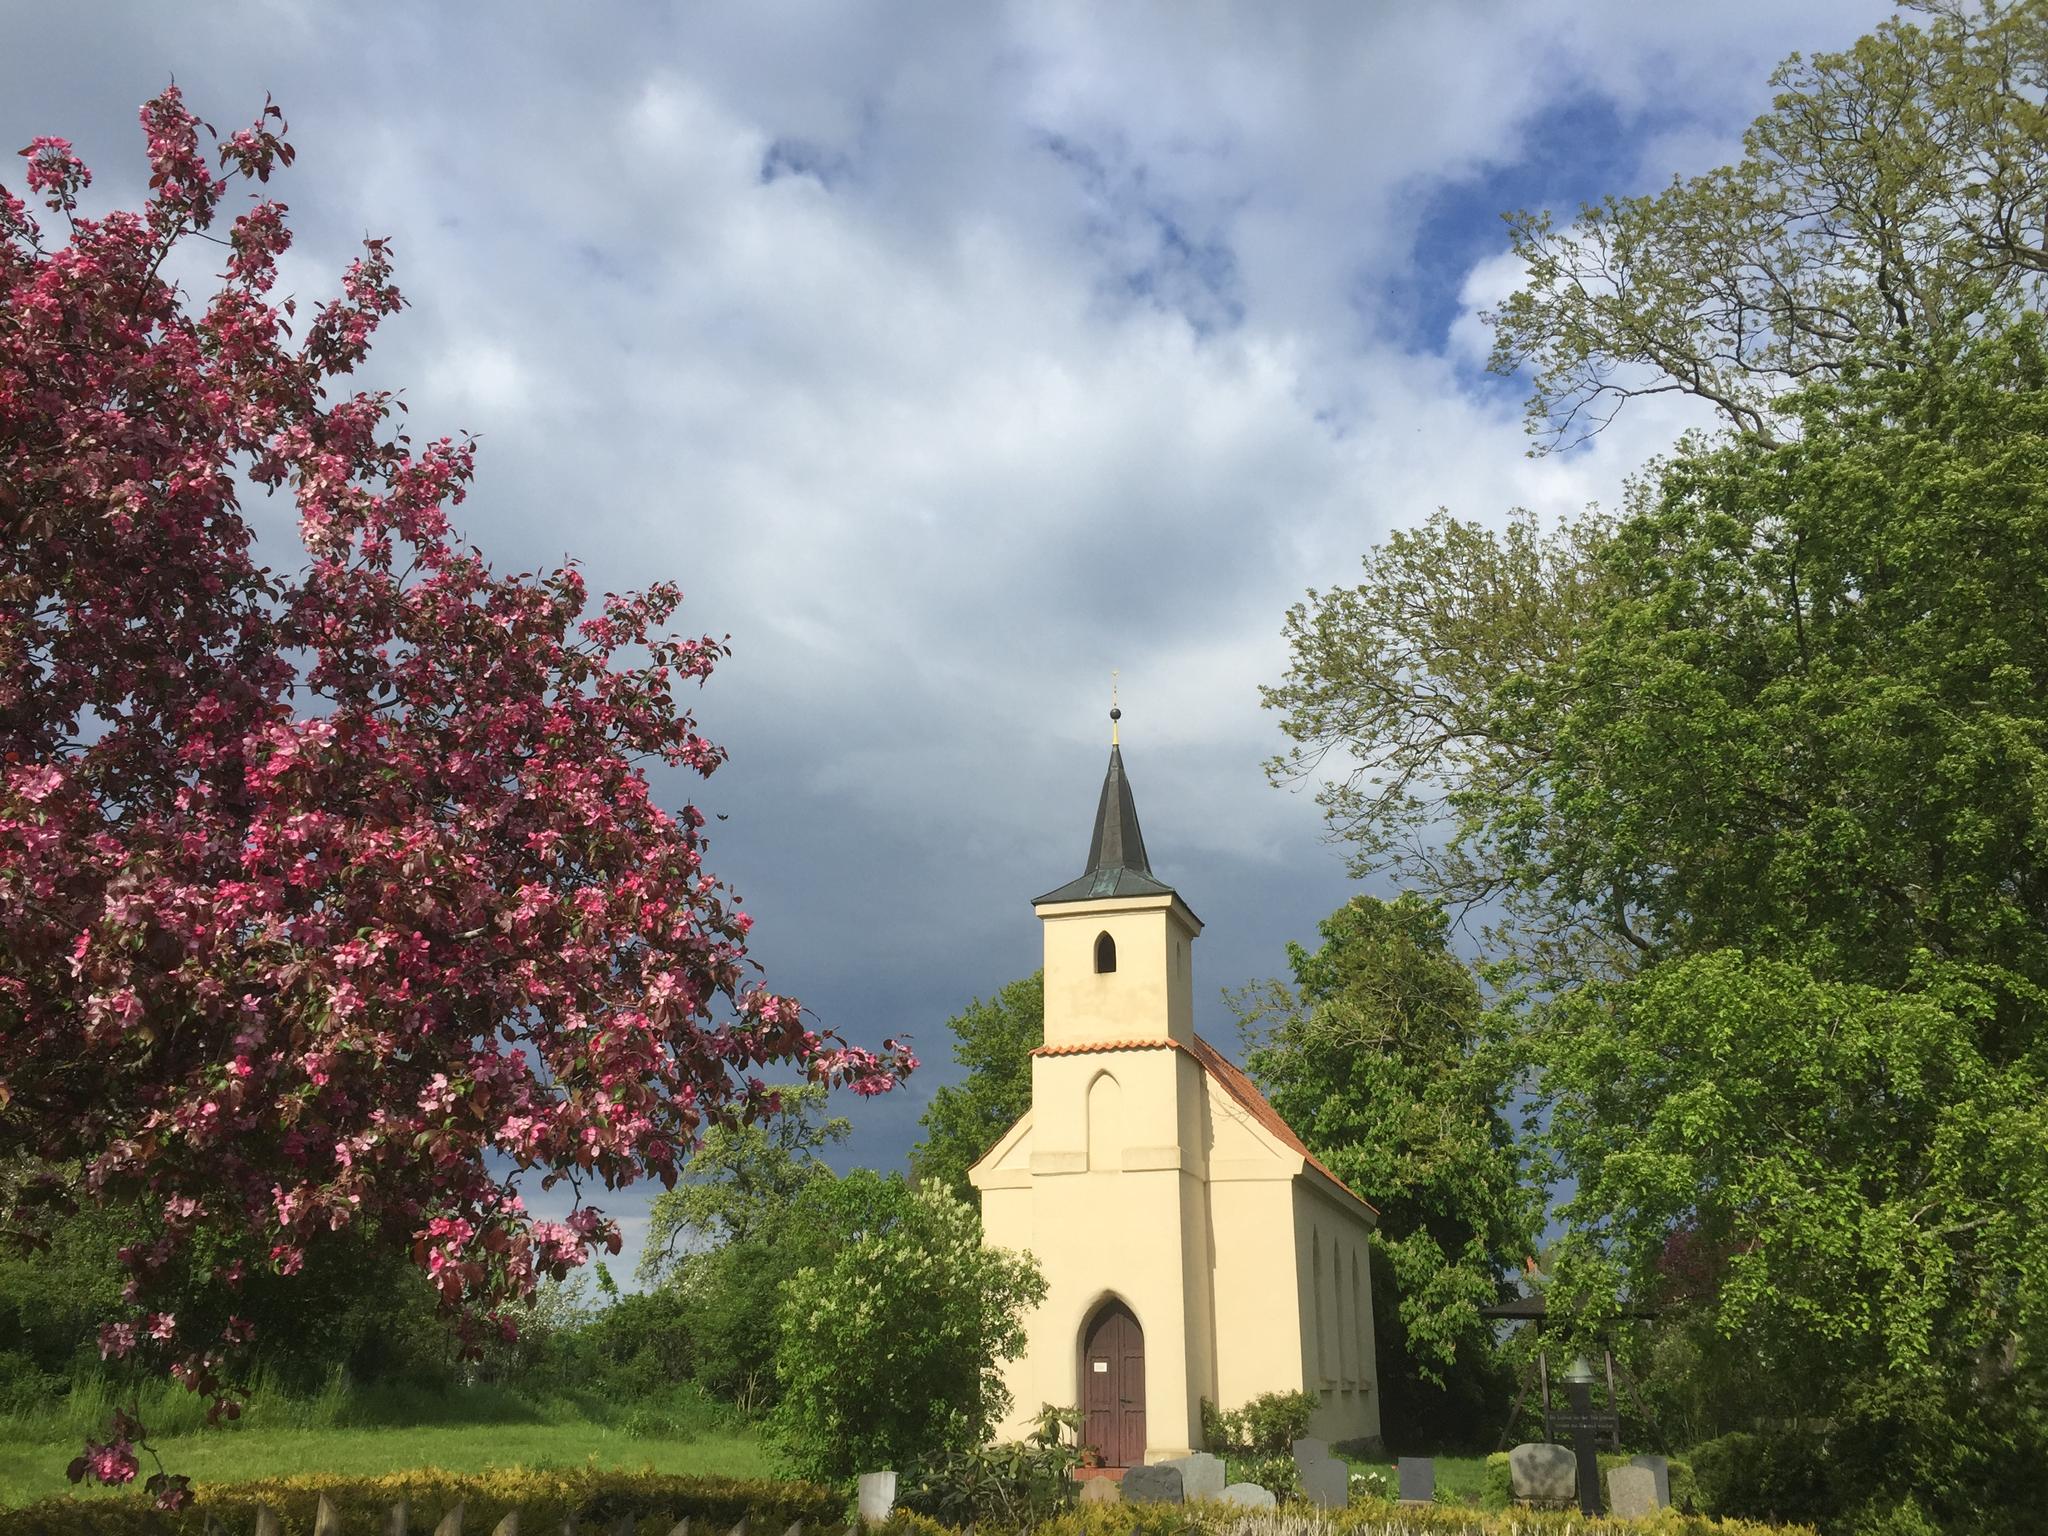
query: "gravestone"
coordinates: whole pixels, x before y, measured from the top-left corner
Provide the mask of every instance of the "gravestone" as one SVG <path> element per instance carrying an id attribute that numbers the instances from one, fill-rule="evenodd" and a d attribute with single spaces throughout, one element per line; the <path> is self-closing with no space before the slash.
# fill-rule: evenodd
<path id="1" fill-rule="evenodd" d="M 897 1483 L 897 1473 L 892 1469 L 860 1475 L 858 1482 L 858 1516 L 862 1524 L 881 1523 L 887 1520 L 892 1512 Z"/>
<path id="2" fill-rule="evenodd" d="M 1633 1458 L 1632 1465 L 1649 1469 L 1655 1480 L 1658 1504 L 1660 1508 L 1670 1507 L 1669 1459 L 1663 1455 L 1645 1454 Z"/>
<path id="3" fill-rule="evenodd" d="M 1121 1495 L 1124 1501 L 1134 1503 L 1181 1503 L 1184 1499 L 1181 1471 L 1177 1466 L 1162 1463 L 1130 1467 L 1122 1480 Z"/>
<path id="4" fill-rule="evenodd" d="M 1318 1507 L 1329 1509 L 1345 1508 L 1349 1501 L 1349 1468 L 1342 1460 L 1326 1457 L 1320 1460 L 1297 1460 L 1297 1474 L 1303 1496 Z"/>
<path id="5" fill-rule="evenodd" d="M 1298 1465 L 1306 1461 L 1319 1461 L 1330 1459 L 1329 1443 L 1312 1437 L 1293 1440 L 1291 1450 L 1293 1458 Z"/>
<path id="6" fill-rule="evenodd" d="M 1217 1498 L 1227 1482 L 1225 1465 L 1222 1459 L 1207 1453 L 1195 1453 L 1185 1457 L 1173 1459 L 1160 1464 L 1177 1468 L 1181 1472 L 1183 1500 L 1191 1502 L 1197 1500 Z"/>
<path id="7" fill-rule="evenodd" d="M 1115 1504 L 1121 1499 L 1121 1491 L 1117 1482 L 1107 1477 L 1083 1479 L 1079 1499 L 1082 1504 Z"/>
<path id="8" fill-rule="evenodd" d="M 1405 1503 L 1433 1503 L 1435 1498 L 1435 1480 L 1433 1458 L 1402 1457 L 1397 1460 L 1399 1500 Z"/>
<path id="9" fill-rule="evenodd" d="M 1239 1482 L 1226 1485 L 1217 1497 L 1223 1502 L 1246 1508 L 1261 1509 L 1275 1508 L 1279 1500 L 1271 1490 L 1257 1483 Z"/>
<path id="10" fill-rule="evenodd" d="M 1576 1463 L 1572 1452 L 1564 1446 L 1547 1443 L 1526 1443 L 1514 1447 L 1509 1454 L 1511 1488 L 1514 1499 L 1543 1504 L 1568 1504 L 1576 1498 Z"/>
<path id="11" fill-rule="evenodd" d="M 1660 1509 L 1654 1473 L 1649 1468 L 1636 1465 L 1614 1467 L 1607 1475 L 1609 1512 L 1614 1518 L 1625 1519 L 1649 1518 Z"/>

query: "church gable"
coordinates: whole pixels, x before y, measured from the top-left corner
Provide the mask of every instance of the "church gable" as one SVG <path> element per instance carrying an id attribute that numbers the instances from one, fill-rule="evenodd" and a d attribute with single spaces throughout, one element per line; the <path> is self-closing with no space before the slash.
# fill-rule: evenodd
<path id="1" fill-rule="evenodd" d="M 1027 1110 L 989 1151 L 968 1170 L 969 1182 L 978 1189 L 1028 1184 L 1030 1173 L 1031 1132 L 1034 1118 L 1032 1111 Z"/>

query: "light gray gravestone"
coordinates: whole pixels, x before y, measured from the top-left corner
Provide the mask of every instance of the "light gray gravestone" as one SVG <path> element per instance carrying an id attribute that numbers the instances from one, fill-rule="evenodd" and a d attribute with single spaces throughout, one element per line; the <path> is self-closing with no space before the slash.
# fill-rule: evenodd
<path id="1" fill-rule="evenodd" d="M 1511 1488 L 1514 1499 L 1546 1504 L 1568 1504 L 1577 1497 L 1576 1462 L 1573 1452 L 1565 1446 L 1549 1443 L 1524 1443 L 1513 1448 L 1509 1454 Z"/>
<path id="2" fill-rule="evenodd" d="M 1661 1506 L 1658 1501 L 1655 1476 L 1651 1469 L 1636 1465 L 1614 1467 L 1606 1474 L 1610 1516 L 1620 1519 L 1639 1519 L 1653 1516 Z"/>
<path id="3" fill-rule="evenodd" d="M 1271 1490 L 1259 1484 L 1246 1482 L 1227 1484 L 1217 1497 L 1223 1502 L 1247 1508 L 1260 1509 L 1276 1508 L 1278 1499 Z"/>
<path id="4" fill-rule="evenodd" d="M 515 1506 L 505 1514 L 493 1529 L 492 1536 L 519 1536 L 520 1526 L 520 1510 Z"/>
<path id="5" fill-rule="evenodd" d="M 1302 1438 L 1292 1442 L 1292 1455 L 1298 1466 L 1302 1462 L 1327 1460 L 1331 1456 L 1328 1442 L 1313 1438 Z"/>
<path id="6" fill-rule="evenodd" d="M 897 1474 L 893 1469 L 859 1475 L 858 1484 L 858 1516 L 862 1524 L 881 1523 L 887 1520 L 892 1512 L 897 1484 Z"/>
<path id="7" fill-rule="evenodd" d="M 1222 1459 L 1208 1453 L 1196 1453 L 1189 1456 L 1170 1460 L 1161 1464 L 1179 1468 L 1182 1480 L 1182 1494 L 1184 1501 L 1214 1499 L 1220 1495 L 1227 1481 L 1225 1464 Z"/>
<path id="8" fill-rule="evenodd" d="M 1171 1464 L 1161 1463 L 1130 1467 L 1122 1480 L 1121 1493 L 1123 1501 L 1134 1503 L 1180 1503 L 1184 1501 L 1182 1476 L 1179 1468 Z"/>
<path id="9" fill-rule="evenodd" d="M 1304 1497 L 1319 1507 L 1327 1509 L 1345 1508 L 1349 1501 L 1349 1467 L 1340 1460 L 1327 1457 L 1321 1460 L 1297 1461 L 1297 1473 Z"/>
<path id="10" fill-rule="evenodd" d="M 1660 1508 L 1670 1507 L 1671 1502 L 1669 1478 L 1669 1462 L 1666 1456 L 1653 1454 L 1635 1456 L 1630 1464 L 1649 1469 L 1655 1478 L 1658 1503 Z"/>
<path id="11" fill-rule="evenodd" d="M 1106 1477 L 1083 1479 L 1079 1497 L 1081 1504 L 1114 1504 L 1121 1500 L 1121 1491 L 1116 1481 Z"/>
<path id="12" fill-rule="evenodd" d="M 1435 1479 L 1433 1458 L 1402 1457 L 1397 1460 L 1399 1499 L 1405 1503 L 1433 1503 L 1435 1498 Z"/>

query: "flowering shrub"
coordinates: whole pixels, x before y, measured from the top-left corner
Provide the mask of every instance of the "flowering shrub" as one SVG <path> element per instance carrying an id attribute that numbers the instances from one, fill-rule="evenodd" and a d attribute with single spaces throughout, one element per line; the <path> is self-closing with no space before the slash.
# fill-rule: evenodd
<path id="1" fill-rule="evenodd" d="M 982 1246 L 979 1216 L 940 1185 L 911 1188 L 893 1179 L 881 1185 L 865 1230 L 821 1264 L 801 1269 L 783 1285 L 775 1366 L 783 1393 L 769 1424 L 799 1470 L 819 1479 L 841 1479 L 866 1471 L 897 1467 L 982 1444 L 1010 1402 L 997 1367 L 1023 1349 L 1022 1313 L 1043 1299 L 1046 1284 L 1030 1256 Z"/>
<path id="2" fill-rule="evenodd" d="M 4 1230 L 34 1244 L 79 1200 L 136 1209 L 142 1237 L 122 1250 L 126 1308 L 99 1332 L 102 1354 L 171 1375 L 234 1417 L 236 1358 L 252 1336 L 233 1299 L 251 1265 L 294 1276 L 314 1234 L 357 1226 L 408 1248 L 470 1340 L 517 1331 L 515 1304 L 620 1236 L 582 1191 L 675 1174 L 706 1124 L 757 1117 L 773 1100 L 754 1073 L 770 1062 L 862 1093 L 883 1091 L 915 1062 L 892 1041 L 877 1055 L 805 1028 L 797 1004 L 748 979 L 747 918 L 703 864 L 702 814 L 654 804 L 644 762 L 710 773 L 722 758 L 676 699 L 727 654 L 721 641 L 666 633 L 681 595 L 668 583 L 592 603 L 577 571 L 498 577 L 449 525 L 473 472 L 472 444 L 394 432 L 390 395 L 340 389 L 400 300 L 387 243 L 370 239 L 330 301 L 304 312 L 272 290 L 290 235 L 282 204 L 258 196 L 229 220 L 222 201 L 235 180 L 264 182 L 293 159 L 276 107 L 219 145 L 217 174 L 174 86 L 141 109 L 152 181 L 144 208 L 89 218 L 79 204 L 91 175 L 62 138 L 38 138 L 24 151 L 26 188 L 63 221 L 57 246 L 19 195 L 0 193 L 0 951 L 0 1159 L 46 1159 L 38 1176 L 13 1181 Z M 259 564 L 241 486 L 291 495 L 305 564 L 288 575 Z M 125 1418 L 74 1463 L 74 1477 L 134 1478 L 142 1427 Z M 162 276 L 176 249 L 204 239 L 226 250 L 218 287 L 200 303 Z M 533 1221 L 511 1178 L 527 1168 L 573 1182 L 579 1202 L 566 1222 Z M 175 1504 L 183 1485 L 158 1471 L 154 1490 Z"/>

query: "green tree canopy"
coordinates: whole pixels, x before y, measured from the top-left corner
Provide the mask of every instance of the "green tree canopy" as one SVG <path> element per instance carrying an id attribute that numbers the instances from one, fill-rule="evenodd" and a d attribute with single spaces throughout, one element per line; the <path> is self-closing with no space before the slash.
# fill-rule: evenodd
<path id="1" fill-rule="evenodd" d="M 1293 985 L 1276 981 L 1234 994 L 1253 1076 L 1316 1155 L 1381 1211 L 1373 1243 L 1375 1326 L 1385 1422 L 1426 1439 L 1470 1433 L 1472 1413 L 1485 1405 L 1495 1355 L 1479 1309 L 1503 1298 L 1508 1277 L 1531 1250 L 1542 1213 L 1542 1191 L 1523 1178 L 1522 1158 L 1505 1115 L 1505 1058 L 1484 1048 L 1480 992 L 1469 969 L 1447 949 L 1447 918 L 1435 904 L 1408 894 L 1391 903 L 1358 896 L 1320 923 L 1321 947 L 1288 946 Z"/>
<path id="2" fill-rule="evenodd" d="M 1609 197 L 1560 230 L 1547 212 L 1511 216 L 1514 250 L 1527 267 L 1527 281 L 1495 314 L 1494 370 L 1533 378 L 1529 428 L 1545 446 L 1569 445 L 1600 429 L 1629 397 L 1679 391 L 1708 401 L 1734 426 L 1768 436 L 1783 430 L 1788 392 L 1879 357 L 1910 363 L 1930 341 L 1981 327 L 2005 310 L 2038 300 L 2048 267 L 2048 5 L 1922 0 L 1923 21 L 1891 19 L 1846 51 L 1789 59 L 1774 77 L 1775 105 L 1749 128 L 1738 163 L 1674 183 L 1655 196 Z"/>
<path id="3" fill-rule="evenodd" d="M 1031 1105 L 1031 1051 L 1043 1043 L 1044 988 L 1042 971 L 1007 985 L 986 1003 L 978 998 L 947 1023 L 956 1040 L 953 1059 L 968 1071 L 963 1083 L 938 1088 L 920 1121 L 926 1136 L 912 1152 L 912 1167 L 920 1180 L 937 1182 L 971 1205 L 977 1198 L 967 1179 L 967 1172 Z"/>
<path id="4" fill-rule="evenodd" d="M 752 1239 L 774 1221 L 812 1180 L 830 1171 L 817 1155 L 823 1148 L 844 1140 L 851 1132 L 850 1122 L 840 1117 L 823 1118 L 829 1090 L 823 1084 L 786 1085 L 775 1091 L 781 1103 L 778 1112 L 757 1123 L 716 1125 L 707 1130 L 677 1186 L 658 1195 L 651 1208 L 649 1233 L 637 1272 L 644 1282 L 660 1282 L 678 1263 L 677 1245 L 694 1233 L 707 1246 Z"/>

